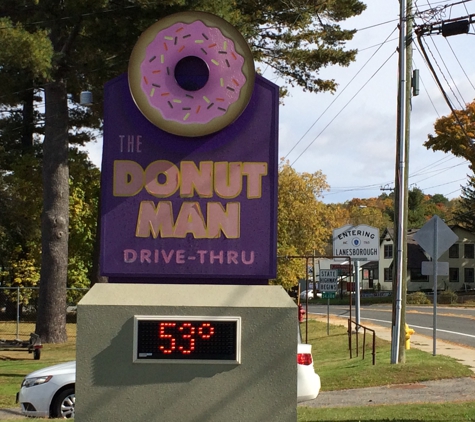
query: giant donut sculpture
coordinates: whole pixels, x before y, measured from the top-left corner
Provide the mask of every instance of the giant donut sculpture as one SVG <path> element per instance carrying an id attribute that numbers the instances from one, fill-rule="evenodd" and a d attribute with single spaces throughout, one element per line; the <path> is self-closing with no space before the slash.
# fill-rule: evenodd
<path id="1" fill-rule="evenodd" d="M 137 41 L 130 58 L 128 79 L 132 96 L 137 106 L 147 119 L 160 128 L 172 134 L 189 137 L 203 136 L 219 131 L 235 121 L 247 106 L 253 91 L 255 75 L 254 64 L 250 49 L 241 34 L 230 24 L 217 16 L 202 12 L 185 12 L 171 15 L 157 22 L 146 30 Z"/>

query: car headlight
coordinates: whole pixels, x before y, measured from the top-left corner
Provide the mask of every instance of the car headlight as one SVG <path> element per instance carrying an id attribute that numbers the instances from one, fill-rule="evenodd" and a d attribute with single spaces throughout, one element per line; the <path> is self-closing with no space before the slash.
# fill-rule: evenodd
<path id="1" fill-rule="evenodd" d="M 44 377 L 26 378 L 24 379 L 21 386 L 27 388 L 34 386 L 43 384 L 48 382 L 52 377 L 53 376 L 42 376 Z"/>

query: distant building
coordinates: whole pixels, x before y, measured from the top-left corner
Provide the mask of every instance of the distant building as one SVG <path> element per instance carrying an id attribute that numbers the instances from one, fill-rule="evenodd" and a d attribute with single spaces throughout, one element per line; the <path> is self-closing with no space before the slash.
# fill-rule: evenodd
<path id="1" fill-rule="evenodd" d="M 449 276 L 439 276 L 437 286 L 439 290 L 465 291 L 475 289 L 475 234 L 459 226 L 449 226 L 459 238 L 455 244 L 442 254 L 438 262 L 449 262 Z M 363 264 L 363 289 L 375 288 L 382 290 L 392 290 L 392 270 L 393 260 L 396 256 L 394 241 L 394 230 L 388 227 L 383 233 L 380 240 L 380 257 L 379 262 Z M 407 292 L 424 291 L 431 291 L 433 287 L 433 276 L 426 276 L 421 274 L 422 261 L 430 261 L 429 255 L 417 244 L 413 237 L 417 230 L 408 231 L 407 238 Z M 373 274 L 372 280 L 368 277 Z"/>

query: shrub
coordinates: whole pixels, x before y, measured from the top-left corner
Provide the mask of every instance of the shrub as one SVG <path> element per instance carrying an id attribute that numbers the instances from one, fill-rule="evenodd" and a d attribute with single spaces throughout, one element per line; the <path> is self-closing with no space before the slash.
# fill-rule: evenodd
<path id="1" fill-rule="evenodd" d="M 419 305 L 426 304 L 430 304 L 431 302 L 428 298 L 425 293 L 421 292 L 415 292 L 407 295 L 406 303 L 409 304 Z"/>
<path id="2" fill-rule="evenodd" d="M 458 298 L 457 294 L 454 292 L 450 290 L 446 290 L 438 294 L 438 300 L 437 302 L 441 304 L 449 304 L 456 303 Z"/>

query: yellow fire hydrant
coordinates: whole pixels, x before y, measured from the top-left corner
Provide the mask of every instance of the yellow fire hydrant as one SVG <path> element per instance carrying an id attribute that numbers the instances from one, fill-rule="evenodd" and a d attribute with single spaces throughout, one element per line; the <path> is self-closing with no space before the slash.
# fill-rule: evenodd
<path id="1" fill-rule="evenodd" d="M 410 328 L 406 322 L 405 327 L 405 349 L 408 350 L 410 349 L 410 338 L 415 332 L 415 330 Z"/>

